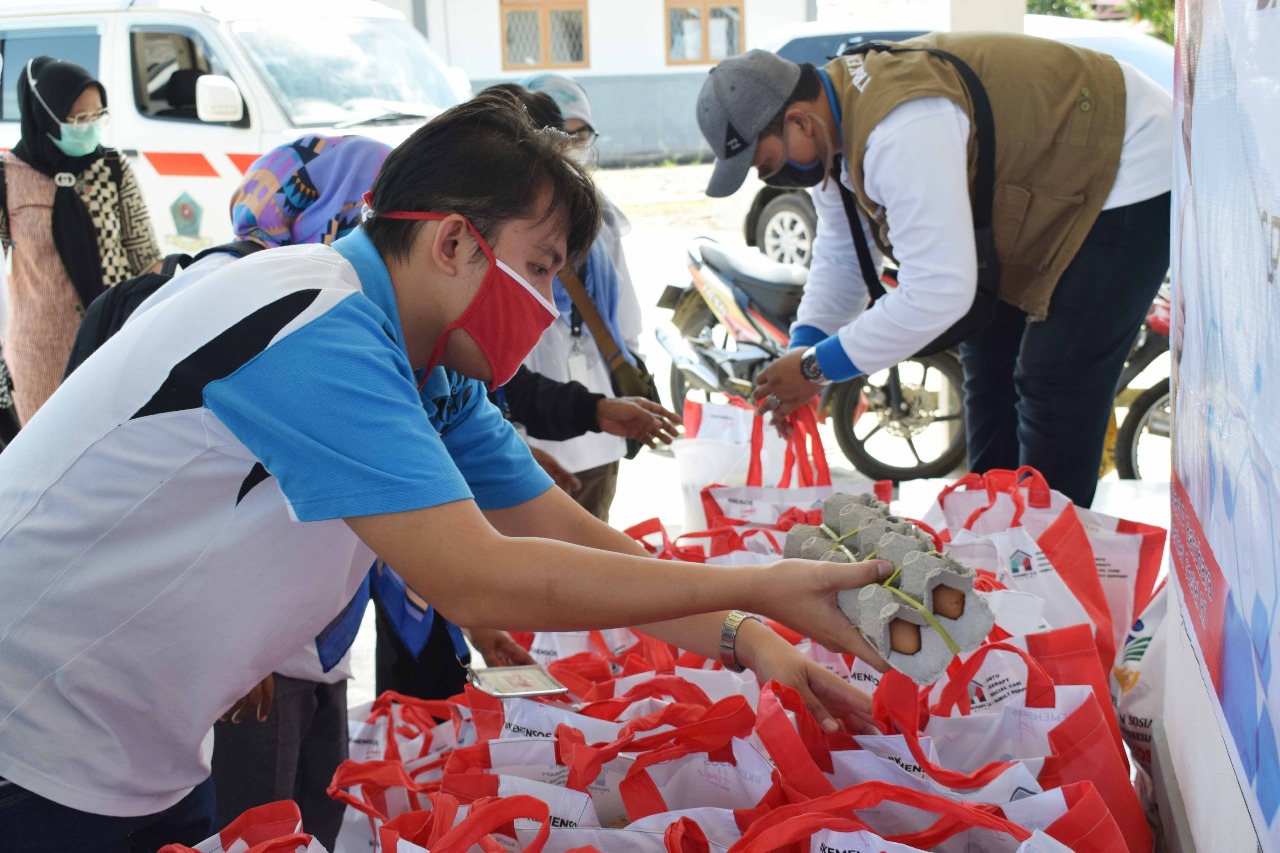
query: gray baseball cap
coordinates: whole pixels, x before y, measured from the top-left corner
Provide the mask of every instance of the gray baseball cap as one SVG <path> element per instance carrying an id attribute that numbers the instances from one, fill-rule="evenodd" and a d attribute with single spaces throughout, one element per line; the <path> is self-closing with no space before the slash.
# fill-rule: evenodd
<path id="1" fill-rule="evenodd" d="M 767 51 L 754 49 L 743 54 L 725 59 L 709 72 L 698 96 L 697 117 L 700 130 L 717 158 L 706 192 L 710 197 L 726 197 L 741 187 L 751 167 L 760 133 L 790 97 L 800 77 L 800 66 Z"/>

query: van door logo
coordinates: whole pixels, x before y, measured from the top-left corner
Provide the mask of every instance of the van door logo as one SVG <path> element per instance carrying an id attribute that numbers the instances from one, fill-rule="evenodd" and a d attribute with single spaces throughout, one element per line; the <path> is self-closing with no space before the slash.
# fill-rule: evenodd
<path id="1" fill-rule="evenodd" d="M 188 250 L 195 250 L 211 244 L 211 240 L 200 235 L 203 215 L 202 207 L 188 192 L 183 191 L 169 207 L 176 234 L 168 237 L 168 240 Z"/>

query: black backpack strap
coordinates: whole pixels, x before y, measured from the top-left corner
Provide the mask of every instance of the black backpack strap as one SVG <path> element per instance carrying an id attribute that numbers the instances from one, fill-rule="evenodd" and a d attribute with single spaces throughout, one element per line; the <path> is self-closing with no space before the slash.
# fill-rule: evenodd
<path id="1" fill-rule="evenodd" d="M 169 255 L 164 258 L 160 269 L 159 274 L 172 278 L 177 272 L 189 266 L 193 263 L 193 258 L 185 254 L 174 253 Z"/>
<path id="2" fill-rule="evenodd" d="M 842 157 L 837 157 L 834 162 L 835 175 L 834 180 L 838 188 L 849 225 L 852 240 L 855 248 L 864 282 L 873 302 L 886 294 L 885 290 L 877 274 L 863 227 L 856 200 L 852 192 L 844 184 L 840 178 L 842 163 Z"/>
<path id="3" fill-rule="evenodd" d="M 212 254 L 219 253 L 226 253 L 235 255 L 241 258 L 265 249 L 264 245 L 252 240 L 239 240 L 208 248 L 200 252 L 192 260 L 193 264 Z"/>

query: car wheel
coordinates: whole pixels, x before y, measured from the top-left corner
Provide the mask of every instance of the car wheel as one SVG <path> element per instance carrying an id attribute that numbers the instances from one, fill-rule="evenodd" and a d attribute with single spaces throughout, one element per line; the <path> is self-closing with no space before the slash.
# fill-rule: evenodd
<path id="1" fill-rule="evenodd" d="M 761 211 L 757 223 L 756 246 L 770 259 L 780 263 L 810 266 L 818 216 L 807 193 L 789 192 L 770 200 Z"/>

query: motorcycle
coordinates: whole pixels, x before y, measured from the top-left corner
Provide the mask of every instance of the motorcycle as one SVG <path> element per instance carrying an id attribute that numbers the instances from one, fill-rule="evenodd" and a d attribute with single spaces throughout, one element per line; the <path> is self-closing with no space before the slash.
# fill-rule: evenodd
<path id="1" fill-rule="evenodd" d="M 1121 377 L 1116 400 L 1116 407 L 1127 409 L 1126 416 L 1115 429 L 1113 452 L 1104 455 L 1104 460 L 1112 459 L 1120 479 L 1143 479 L 1142 468 L 1147 467 L 1149 475 L 1155 468 L 1167 470 L 1170 458 L 1171 420 L 1171 380 L 1167 375 L 1145 390 L 1130 387 L 1160 356 L 1169 351 L 1170 319 L 1170 291 L 1167 282 L 1152 303 Z"/>
<path id="2" fill-rule="evenodd" d="M 658 328 L 657 339 L 671 357 L 670 395 L 677 412 L 690 392 L 750 397 L 759 371 L 787 351 L 789 328 L 796 314 L 809 270 L 801 266 L 777 264 L 752 249 L 731 247 L 701 236 L 688 247 L 689 286 L 668 286 L 657 305 L 672 311 L 672 329 Z M 913 358 L 878 373 L 827 386 L 820 399 L 820 412 L 831 421 L 838 446 L 858 471 L 873 479 L 902 480 L 948 476 L 964 461 L 966 449 L 963 426 L 961 365 L 953 352 L 946 352 L 931 356 Z"/>

